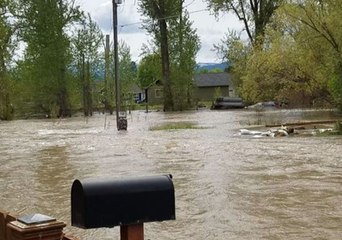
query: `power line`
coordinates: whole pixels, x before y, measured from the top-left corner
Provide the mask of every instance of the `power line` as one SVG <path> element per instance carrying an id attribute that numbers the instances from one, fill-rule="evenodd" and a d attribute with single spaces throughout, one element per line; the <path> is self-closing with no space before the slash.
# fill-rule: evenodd
<path id="1" fill-rule="evenodd" d="M 192 0 L 192 2 L 186 5 L 185 8 L 186 8 L 193 4 L 195 0 Z"/>

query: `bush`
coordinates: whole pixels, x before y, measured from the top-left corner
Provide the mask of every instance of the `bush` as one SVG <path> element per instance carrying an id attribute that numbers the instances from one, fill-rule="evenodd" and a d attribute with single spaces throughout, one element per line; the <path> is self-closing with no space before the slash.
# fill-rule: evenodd
<path id="1" fill-rule="evenodd" d="M 335 124 L 334 130 L 336 130 L 334 132 L 339 135 L 342 135 L 342 122 L 341 121 L 337 121 Z"/>

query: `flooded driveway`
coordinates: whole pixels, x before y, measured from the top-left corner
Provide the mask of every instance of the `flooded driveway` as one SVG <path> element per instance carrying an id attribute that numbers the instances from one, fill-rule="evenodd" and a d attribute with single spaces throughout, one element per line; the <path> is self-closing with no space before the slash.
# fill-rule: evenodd
<path id="1" fill-rule="evenodd" d="M 70 193 L 73 180 L 98 177 L 140 176 L 166 174 L 172 174 L 175 187 L 176 201 L 176 221 L 145 224 L 145 239 L 157 240 L 258 239 L 342 239 L 342 137 L 309 137 L 255 138 L 238 137 L 236 133 L 252 124 L 284 120 L 316 119 L 324 115 L 307 111 L 283 111 L 273 112 L 267 116 L 263 113 L 240 111 L 205 111 L 170 113 L 153 112 L 149 114 L 135 110 L 128 118 L 128 132 L 117 132 L 114 116 L 97 115 L 89 119 L 77 118 L 58 120 L 23 120 L 0 123 L 0 208 L 21 214 L 40 213 L 52 216 L 68 224 L 67 231 L 85 240 L 119 239 L 119 228 L 87 230 L 70 227 Z M 199 129 L 152 131 L 148 128 L 167 122 L 181 122 L 194 122 L 203 127 Z"/>

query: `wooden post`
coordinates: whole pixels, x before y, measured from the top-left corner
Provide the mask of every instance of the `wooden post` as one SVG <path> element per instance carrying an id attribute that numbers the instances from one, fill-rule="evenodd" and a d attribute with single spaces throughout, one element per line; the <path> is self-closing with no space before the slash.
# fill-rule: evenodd
<path id="1" fill-rule="evenodd" d="M 144 230 L 143 223 L 140 224 L 130 225 L 121 226 L 120 229 L 121 240 L 144 240 Z"/>
<path id="2" fill-rule="evenodd" d="M 120 130 L 119 115 L 120 110 L 121 112 L 121 102 L 120 93 L 121 95 L 118 70 L 119 66 L 118 61 L 118 41 L 117 32 L 118 24 L 117 9 L 117 5 L 119 1 L 115 0 L 113 0 L 113 29 L 114 49 L 114 75 L 115 85 L 116 113 L 117 129 Z"/>
<path id="3" fill-rule="evenodd" d="M 15 221 L 17 217 L 16 214 L 10 213 L 6 211 L 0 209 L 0 240 L 4 240 L 8 239 L 8 234 L 6 225 L 10 222 L 13 221 Z"/>
<path id="4" fill-rule="evenodd" d="M 110 92 L 112 91 L 111 85 L 110 83 L 109 85 L 109 70 L 110 64 L 109 60 L 110 48 L 110 36 L 108 35 L 106 35 L 105 48 L 105 72 L 104 81 L 105 84 L 104 89 L 104 94 L 105 102 L 107 102 L 111 104 L 112 103 L 111 99 L 112 100 Z M 109 110 L 105 104 L 105 111 Z M 110 89 L 111 91 L 109 91 Z"/>
<path id="5" fill-rule="evenodd" d="M 57 221 L 45 223 L 40 223 L 28 225 L 18 221 L 13 221 L 7 224 L 7 231 L 8 235 L 7 240 L 28 240 L 26 239 L 35 240 L 50 240 L 63 239 L 63 228 L 67 225 L 62 222 Z"/>

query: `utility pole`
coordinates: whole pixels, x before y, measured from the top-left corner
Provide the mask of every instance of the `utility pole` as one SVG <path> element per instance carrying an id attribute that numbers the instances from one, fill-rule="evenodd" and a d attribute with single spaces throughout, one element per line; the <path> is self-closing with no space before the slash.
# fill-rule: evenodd
<path id="1" fill-rule="evenodd" d="M 105 76 L 104 97 L 103 102 L 105 110 L 105 111 L 109 111 L 110 115 L 114 114 L 113 113 L 114 89 L 114 81 L 111 80 L 114 80 L 110 78 L 110 58 L 109 60 L 110 52 L 110 35 L 106 35 L 105 48 Z"/>
<path id="2" fill-rule="evenodd" d="M 116 114 L 117 128 L 119 131 L 122 130 L 127 130 L 127 119 L 125 115 L 126 114 L 121 113 L 121 94 L 118 70 L 118 43 L 117 30 L 118 26 L 117 13 L 117 5 L 122 3 L 122 0 L 113 0 L 113 25 L 114 45 L 114 76 L 115 80 L 116 100 Z"/>
<path id="3" fill-rule="evenodd" d="M 105 107 L 105 111 L 108 111 L 106 102 L 110 102 L 110 94 L 109 88 L 110 90 L 109 77 L 109 59 L 110 49 L 110 45 L 109 40 L 110 42 L 110 36 L 108 35 L 106 35 L 105 48 L 105 79 L 104 94 L 105 100 L 104 98 Z"/>

